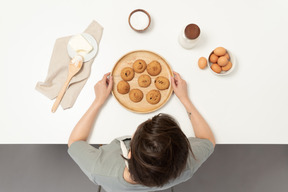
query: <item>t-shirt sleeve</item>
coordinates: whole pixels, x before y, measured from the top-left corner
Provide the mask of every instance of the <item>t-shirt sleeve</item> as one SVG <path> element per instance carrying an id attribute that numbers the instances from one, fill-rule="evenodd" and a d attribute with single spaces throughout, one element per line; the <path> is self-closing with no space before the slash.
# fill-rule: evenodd
<path id="1" fill-rule="evenodd" d="M 86 174 L 91 181 L 95 182 L 92 175 L 93 171 L 95 165 L 97 160 L 101 153 L 101 150 L 98 149 L 88 144 L 87 142 L 83 141 L 74 141 L 76 142 L 72 143 L 68 149 L 68 153 L 71 157 L 85 174 Z"/>
<path id="2" fill-rule="evenodd" d="M 194 156 L 190 153 L 188 160 L 188 165 L 192 171 L 193 173 L 197 171 L 197 169 L 201 166 L 203 162 L 205 162 L 212 153 L 213 153 L 214 149 L 212 142 L 207 139 L 202 139 L 193 137 L 189 137 L 188 139 L 193 152 Z"/>

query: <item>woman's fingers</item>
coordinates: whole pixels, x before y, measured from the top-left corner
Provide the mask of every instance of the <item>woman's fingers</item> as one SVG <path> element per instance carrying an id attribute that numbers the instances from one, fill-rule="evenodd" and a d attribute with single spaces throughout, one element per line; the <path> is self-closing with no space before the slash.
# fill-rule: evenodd
<path id="1" fill-rule="evenodd" d="M 174 71 L 173 72 L 174 76 L 175 74 L 175 79 L 178 80 L 180 80 L 181 79 L 180 74 Z"/>
<path id="2" fill-rule="evenodd" d="M 102 79 L 104 82 L 105 82 L 107 78 L 110 74 L 110 72 L 109 72 L 105 74 L 104 75 Z"/>
<path id="3" fill-rule="evenodd" d="M 111 90 L 112 90 L 113 82 L 113 77 L 111 75 L 109 78 L 108 89 Z"/>
<path id="4" fill-rule="evenodd" d="M 102 79 L 102 82 L 105 82 L 108 90 L 111 91 L 112 90 L 113 82 L 113 78 L 110 74 L 112 73 L 109 72 L 105 74 L 104 75 Z M 109 74 L 110 76 L 108 79 Z"/>
<path id="5" fill-rule="evenodd" d="M 176 84 L 175 80 L 173 76 L 171 76 L 171 80 L 172 88 L 175 89 L 176 88 Z"/>
<path id="6" fill-rule="evenodd" d="M 107 84 L 105 85 L 109 86 L 111 81 L 112 76 L 111 75 L 108 79 L 108 76 L 112 73 L 109 72 L 105 74 L 104 74 L 102 79 L 101 82 Z"/>

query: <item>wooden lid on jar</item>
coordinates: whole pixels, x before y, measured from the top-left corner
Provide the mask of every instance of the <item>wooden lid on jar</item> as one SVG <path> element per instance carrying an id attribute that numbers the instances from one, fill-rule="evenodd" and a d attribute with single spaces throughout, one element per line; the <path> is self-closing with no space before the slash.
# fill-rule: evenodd
<path id="1" fill-rule="evenodd" d="M 191 24 L 187 25 L 184 31 L 185 36 L 189 39 L 195 39 L 199 37 L 200 33 L 200 28 L 195 24 Z"/>

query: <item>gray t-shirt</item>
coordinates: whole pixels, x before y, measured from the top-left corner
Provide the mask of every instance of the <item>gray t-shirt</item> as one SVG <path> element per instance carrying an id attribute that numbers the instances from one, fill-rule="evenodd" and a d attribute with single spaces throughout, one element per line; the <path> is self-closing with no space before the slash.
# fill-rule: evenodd
<path id="1" fill-rule="evenodd" d="M 172 180 L 160 188 L 156 187 L 149 187 L 138 184 L 131 184 L 125 181 L 123 177 L 123 174 L 125 166 L 125 162 L 121 155 L 122 153 L 120 145 L 120 141 L 116 139 L 109 144 L 99 147 L 99 149 L 95 148 L 84 141 L 77 141 L 73 143 L 69 146 L 68 153 L 72 158 L 93 183 L 100 185 L 108 192 L 142 192 L 164 190 L 169 188 L 173 186 L 186 181 L 192 177 L 192 176 L 201 165 L 212 153 L 214 149 L 213 144 L 209 140 L 192 137 L 188 138 L 194 154 L 197 160 L 195 160 L 190 152 L 189 155 L 186 167 L 178 178 Z M 124 142 L 128 150 L 129 148 L 130 140 L 125 140 Z"/>

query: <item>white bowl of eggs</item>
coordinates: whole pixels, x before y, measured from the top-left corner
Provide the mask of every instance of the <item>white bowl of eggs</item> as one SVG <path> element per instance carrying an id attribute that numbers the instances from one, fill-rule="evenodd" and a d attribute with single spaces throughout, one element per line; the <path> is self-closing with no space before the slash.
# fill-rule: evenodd
<path id="1" fill-rule="evenodd" d="M 231 53 L 231 52 L 226 49 L 222 47 L 217 47 L 217 48 L 213 50 L 210 54 L 208 58 L 208 66 L 211 72 L 216 75 L 220 75 L 221 76 L 230 74 L 234 69 L 235 67 L 236 62 L 234 57 Z"/>

